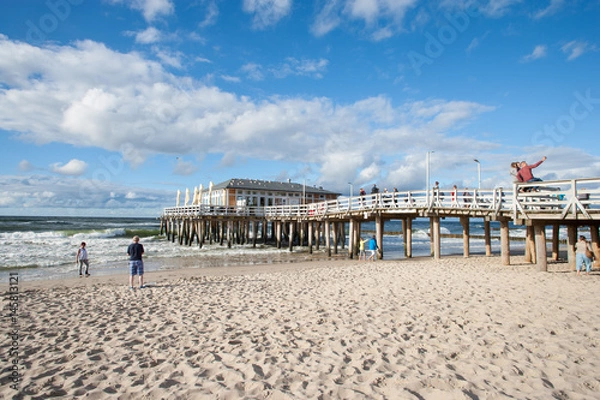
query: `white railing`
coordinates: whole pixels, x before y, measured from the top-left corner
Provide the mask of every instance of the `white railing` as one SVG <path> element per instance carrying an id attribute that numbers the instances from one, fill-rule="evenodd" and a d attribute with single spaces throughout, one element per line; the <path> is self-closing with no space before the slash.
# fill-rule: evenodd
<path id="1" fill-rule="evenodd" d="M 389 213 L 422 210 L 432 211 L 436 210 L 451 214 L 453 210 L 466 212 L 479 210 L 494 214 L 504 212 L 512 215 L 513 219 L 523 218 L 528 219 L 530 214 L 548 213 L 553 214 L 562 219 L 569 215 L 581 214 L 583 218 L 590 218 L 590 211 L 600 212 L 600 177 L 587 179 L 559 180 L 514 185 L 512 190 L 504 191 L 503 188 L 460 191 L 455 193 L 450 189 L 422 191 L 392 192 L 340 198 L 330 201 L 300 205 L 283 205 L 262 207 L 203 205 L 173 207 L 164 209 L 163 216 L 202 216 L 206 215 L 276 217 L 305 217 L 326 216 L 378 210 L 383 210 Z"/>

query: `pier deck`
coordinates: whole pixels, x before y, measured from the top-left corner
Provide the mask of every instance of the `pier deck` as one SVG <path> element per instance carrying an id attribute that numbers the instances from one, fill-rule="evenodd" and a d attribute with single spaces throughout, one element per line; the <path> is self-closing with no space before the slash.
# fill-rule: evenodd
<path id="1" fill-rule="evenodd" d="M 599 254 L 598 243 L 598 228 L 600 224 L 600 178 L 581 179 L 548 181 L 514 185 L 509 191 L 502 188 L 453 192 L 449 189 L 397 192 L 339 198 L 335 200 L 306 204 L 259 207 L 229 206 L 204 204 L 165 208 L 161 217 L 161 231 L 174 241 L 177 235 L 180 244 L 192 244 L 194 236 L 200 246 L 207 240 L 217 240 L 230 246 L 232 242 L 256 245 L 259 230 L 264 241 L 270 232 L 277 246 L 281 247 L 285 235 L 291 251 L 295 242 L 309 247 L 311 252 L 313 244 L 318 248 L 322 241 L 330 254 L 346 247 L 345 227 L 349 227 L 347 248 L 349 257 L 356 257 L 361 223 L 374 221 L 376 225 L 376 237 L 380 246 L 378 257 L 383 258 L 382 242 L 385 220 L 401 220 L 406 257 L 412 257 L 412 221 L 418 218 L 429 218 L 432 255 L 435 259 L 440 257 L 440 220 L 447 217 L 459 218 L 463 227 L 465 257 L 469 256 L 469 219 L 481 217 L 484 221 L 486 254 L 491 255 L 489 222 L 496 221 L 500 222 L 501 256 L 504 264 L 510 264 L 509 223 L 527 226 L 526 259 L 536 264 L 540 270 L 547 270 L 546 226 L 553 226 L 552 259 L 558 258 L 558 228 L 566 225 L 568 232 L 568 261 L 574 269 L 577 228 L 583 226 L 590 227 L 592 246 L 597 259 Z"/>

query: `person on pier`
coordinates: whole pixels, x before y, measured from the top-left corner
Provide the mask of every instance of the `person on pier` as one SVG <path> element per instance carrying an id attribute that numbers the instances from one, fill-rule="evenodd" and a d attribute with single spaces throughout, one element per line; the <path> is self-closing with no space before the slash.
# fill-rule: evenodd
<path id="1" fill-rule="evenodd" d="M 534 164 L 530 165 L 525 161 L 521 162 L 519 171 L 518 171 L 516 176 L 518 181 L 523 182 L 531 182 L 542 181 L 542 179 L 533 177 L 532 169 L 537 167 L 547 159 L 545 155 L 541 160 Z"/>

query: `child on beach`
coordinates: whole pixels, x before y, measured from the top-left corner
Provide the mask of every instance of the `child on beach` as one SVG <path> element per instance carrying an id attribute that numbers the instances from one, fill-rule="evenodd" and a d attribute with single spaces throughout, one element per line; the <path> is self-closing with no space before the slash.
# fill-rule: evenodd
<path id="1" fill-rule="evenodd" d="M 86 277 L 90 277 L 89 270 L 89 265 L 88 254 L 86 248 L 86 243 L 82 242 L 76 256 L 76 262 L 78 266 L 79 273 L 80 279 L 83 275 L 83 271 L 84 272 Z M 85 271 L 83 269 L 84 264 L 85 266 Z"/>
<path id="2" fill-rule="evenodd" d="M 363 241 L 362 237 L 359 241 L 359 262 L 362 258 L 362 260 L 366 261 L 366 257 L 365 244 L 370 240 L 368 239 L 364 239 Z"/>

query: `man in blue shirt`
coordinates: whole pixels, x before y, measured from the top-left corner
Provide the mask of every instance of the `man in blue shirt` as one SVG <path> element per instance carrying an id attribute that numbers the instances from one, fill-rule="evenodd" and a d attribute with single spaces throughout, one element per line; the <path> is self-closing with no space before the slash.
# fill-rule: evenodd
<path id="1" fill-rule="evenodd" d="M 139 243 L 140 238 L 137 235 L 133 237 L 133 242 L 128 246 L 127 253 L 129 256 L 129 266 L 130 274 L 129 281 L 130 289 L 133 289 L 133 280 L 135 275 L 138 275 L 140 289 L 145 288 L 143 281 L 144 267 L 142 257 L 144 253 L 144 249 L 143 245 Z"/>

